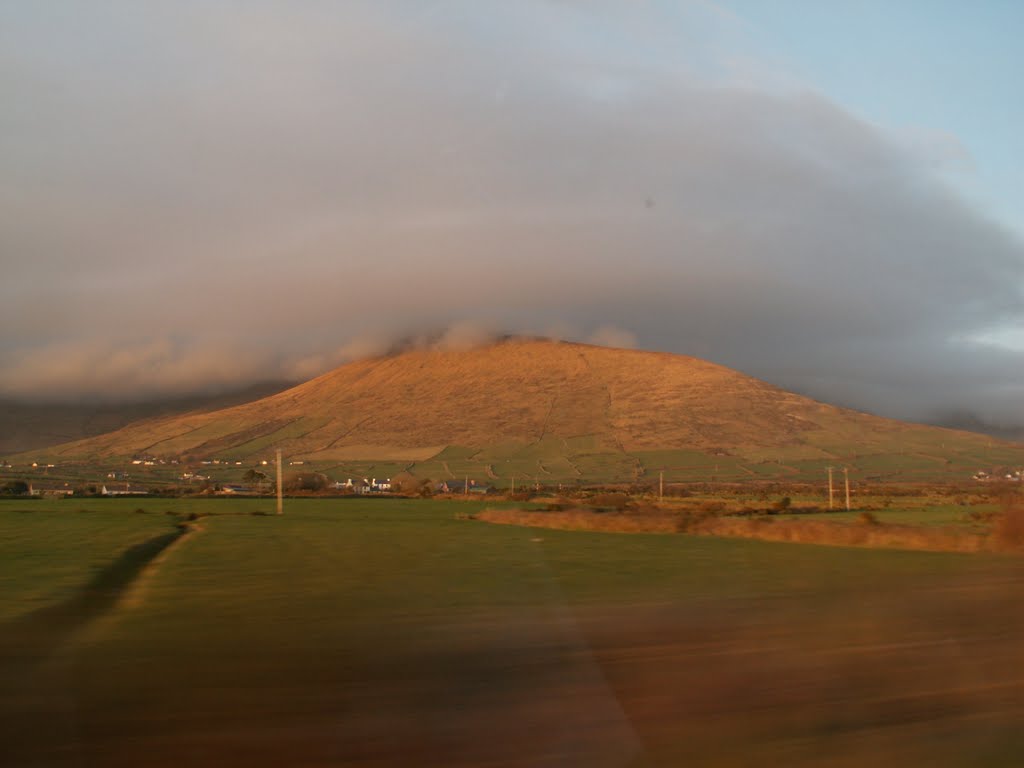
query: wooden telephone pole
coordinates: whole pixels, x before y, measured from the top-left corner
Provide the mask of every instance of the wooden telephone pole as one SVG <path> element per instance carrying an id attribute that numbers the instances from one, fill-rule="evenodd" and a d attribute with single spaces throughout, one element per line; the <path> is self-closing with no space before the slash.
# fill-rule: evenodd
<path id="1" fill-rule="evenodd" d="M 850 511 L 851 507 L 850 498 L 850 489 L 848 473 L 848 468 L 844 466 L 843 470 L 845 483 L 845 498 L 846 510 Z"/>
<path id="2" fill-rule="evenodd" d="M 280 449 L 276 449 L 276 456 L 277 504 L 277 515 L 283 515 L 283 491 L 282 468 L 282 453 Z"/>
<path id="3" fill-rule="evenodd" d="M 827 468 L 828 472 L 828 483 L 829 505 L 829 510 L 833 510 L 833 500 L 834 496 L 833 481 L 833 467 L 830 466 Z"/>
<path id="4" fill-rule="evenodd" d="M 664 482 L 663 484 L 664 476 L 664 472 L 660 470 L 659 475 L 659 502 L 663 502 L 663 498 Z"/>

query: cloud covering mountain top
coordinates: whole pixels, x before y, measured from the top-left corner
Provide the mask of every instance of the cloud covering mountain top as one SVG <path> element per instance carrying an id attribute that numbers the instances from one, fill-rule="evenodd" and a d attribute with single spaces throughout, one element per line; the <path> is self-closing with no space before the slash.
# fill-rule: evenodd
<path id="1" fill-rule="evenodd" d="M 128 396 L 216 387 L 269 377 L 305 377 L 427 329 L 454 328 L 453 338 L 491 332 L 545 334 L 699 355 L 820 398 L 914 419 L 944 407 L 970 410 L 990 419 L 1012 419 L 1024 403 L 1021 354 L 999 336 L 1024 325 L 1024 248 L 1010 233 L 957 196 L 941 171 L 946 163 L 964 163 L 962 148 L 951 142 L 909 142 L 848 112 L 825 95 L 778 79 L 735 56 L 743 25 L 710 3 L 687 5 L 683 20 L 653 5 L 557 2 L 401 4 L 109 3 L 49 11 L 7 7 L 0 29 L 0 93 L 8 106 L 0 152 L 0 243 L 5 254 L 0 341 L 0 392 L 11 395 Z"/>

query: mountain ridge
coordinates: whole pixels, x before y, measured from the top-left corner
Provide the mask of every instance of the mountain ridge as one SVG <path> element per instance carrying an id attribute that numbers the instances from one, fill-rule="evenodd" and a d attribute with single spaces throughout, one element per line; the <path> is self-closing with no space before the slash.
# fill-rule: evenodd
<path id="1" fill-rule="evenodd" d="M 993 441 L 987 436 L 902 422 L 838 407 L 790 392 L 724 366 L 688 356 L 537 339 L 508 339 L 468 349 L 414 348 L 390 355 L 352 362 L 276 394 L 223 409 L 146 419 L 106 434 L 45 449 L 48 457 L 108 457 L 144 455 L 198 459 L 218 457 L 249 461 L 269 458 L 278 447 L 291 457 L 320 461 L 340 461 L 365 458 L 423 461 L 452 447 L 508 452 L 559 442 L 590 454 L 631 454 L 665 450 L 741 456 L 751 461 L 828 459 L 854 452 L 913 453 L 954 442 L 960 451 L 976 451 Z"/>

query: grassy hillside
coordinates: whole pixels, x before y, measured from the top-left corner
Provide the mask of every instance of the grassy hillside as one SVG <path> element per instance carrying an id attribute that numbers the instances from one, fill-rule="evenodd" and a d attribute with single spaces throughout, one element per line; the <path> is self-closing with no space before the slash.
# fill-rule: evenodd
<path id="1" fill-rule="evenodd" d="M 1003 464 L 1024 465 L 1024 447 L 976 434 L 898 422 L 816 402 L 723 367 L 684 356 L 534 340 L 514 340 L 459 352 L 420 348 L 394 356 L 351 363 L 304 384 L 257 401 L 215 411 L 150 419 L 107 434 L 19 457 L 19 462 L 36 458 L 63 463 L 120 461 L 136 456 L 254 462 L 271 458 L 275 448 L 312 466 L 353 474 L 368 460 L 437 480 L 470 476 L 505 486 L 512 482 L 559 483 L 583 481 L 628 482 L 650 479 L 662 471 L 672 481 L 699 480 L 736 481 L 777 477 L 794 480 L 820 477 L 828 464 L 849 465 L 859 477 L 910 481 L 923 478 L 964 479 L 977 469 Z"/>

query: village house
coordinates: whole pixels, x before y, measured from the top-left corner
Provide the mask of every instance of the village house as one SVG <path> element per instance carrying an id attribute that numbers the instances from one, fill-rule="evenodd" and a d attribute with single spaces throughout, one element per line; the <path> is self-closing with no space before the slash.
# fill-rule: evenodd
<path id="1" fill-rule="evenodd" d="M 337 490 L 348 490 L 359 494 L 378 493 L 386 493 L 392 490 L 391 478 L 379 481 L 375 478 L 356 480 L 349 478 L 343 483 L 339 481 L 335 483 L 333 487 Z"/>

